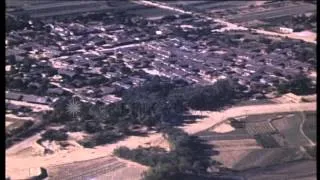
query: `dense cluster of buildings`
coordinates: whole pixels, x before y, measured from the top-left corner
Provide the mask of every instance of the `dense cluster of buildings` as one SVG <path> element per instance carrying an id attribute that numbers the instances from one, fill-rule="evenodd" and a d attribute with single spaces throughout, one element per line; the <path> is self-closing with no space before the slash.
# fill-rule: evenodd
<path id="1" fill-rule="evenodd" d="M 94 102 L 99 101 L 110 103 L 117 101 L 123 90 L 140 85 L 150 79 L 151 75 L 165 76 L 174 79 L 182 79 L 188 82 L 205 85 L 214 83 L 218 78 L 229 78 L 244 86 L 243 92 L 254 93 L 258 98 L 274 90 L 279 83 L 289 80 L 295 76 L 314 69 L 312 65 L 297 59 L 297 52 L 289 47 L 269 49 L 270 44 L 280 41 L 239 31 L 235 32 L 215 32 L 215 30 L 221 28 L 221 24 L 210 22 L 202 18 L 189 15 L 170 16 L 155 20 L 147 20 L 140 17 L 109 13 L 104 15 L 100 15 L 99 19 L 90 19 L 90 16 L 79 18 L 73 21 L 29 22 L 31 28 L 9 32 L 6 37 L 6 61 L 7 99 L 49 105 L 60 97 L 76 95 L 85 101 Z M 290 44 L 299 43 L 299 46 L 307 47 L 309 46 L 298 41 L 284 40 Z"/>

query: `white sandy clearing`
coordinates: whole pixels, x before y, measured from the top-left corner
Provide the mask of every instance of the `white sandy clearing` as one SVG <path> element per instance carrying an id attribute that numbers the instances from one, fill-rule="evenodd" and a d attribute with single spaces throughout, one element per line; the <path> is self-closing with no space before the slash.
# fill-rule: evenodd
<path id="1" fill-rule="evenodd" d="M 310 73 L 309 76 L 309 77 L 314 78 L 316 79 L 317 75 L 317 72 L 314 71 Z"/>
<path id="2" fill-rule="evenodd" d="M 80 141 L 84 139 L 84 138 L 88 136 L 85 132 L 67 132 L 68 135 L 70 140 Z"/>
<path id="3" fill-rule="evenodd" d="M 255 3 L 253 3 L 257 6 L 260 6 L 266 3 L 268 1 L 255 1 Z"/>
<path id="4" fill-rule="evenodd" d="M 285 94 L 279 97 L 272 99 L 272 101 L 279 103 L 300 103 L 302 98 L 300 97 L 302 96 L 298 96 L 291 93 L 286 93 L 288 94 Z"/>
<path id="5" fill-rule="evenodd" d="M 301 31 L 303 32 L 298 32 L 294 33 L 295 35 L 305 37 L 314 37 L 315 38 L 316 37 L 316 33 L 309 31 Z"/>
<path id="6" fill-rule="evenodd" d="M 5 127 L 6 127 L 14 123 L 15 122 L 5 121 Z"/>
<path id="7" fill-rule="evenodd" d="M 15 122 L 19 120 L 34 120 L 34 118 L 32 117 L 20 117 L 13 114 L 6 114 L 5 117 L 6 117 L 6 121 L 10 121 Z"/>
<path id="8" fill-rule="evenodd" d="M 212 129 L 213 132 L 221 133 L 225 133 L 230 132 L 236 129 L 234 128 L 229 124 L 227 123 L 221 123 L 223 124 L 219 125 Z"/>
<path id="9" fill-rule="evenodd" d="M 120 168 L 114 171 L 95 177 L 94 179 L 99 180 L 130 180 L 140 180 L 141 178 L 142 173 L 147 170 L 148 170 L 148 167 L 133 162 L 118 158 L 118 160 L 125 163 L 126 165 L 126 167 Z"/>

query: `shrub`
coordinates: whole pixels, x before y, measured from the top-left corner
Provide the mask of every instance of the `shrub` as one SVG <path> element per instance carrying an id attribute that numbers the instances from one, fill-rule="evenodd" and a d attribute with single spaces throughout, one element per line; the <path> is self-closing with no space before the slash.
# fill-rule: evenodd
<path id="1" fill-rule="evenodd" d="M 287 93 L 290 92 L 298 95 L 302 95 L 311 94 L 315 93 L 315 88 L 310 79 L 303 75 L 301 76 L 297 76 L 293 78 L 289 81 L 285 83 L 279 84 L 278 88 L 278 92 L 281 94 Z"/>
<path id="2" fill-rule="evenodd" d="M 64 141 L 68 139 L 68 135 L 64 132 L 63 131 L 50 129 L 51 130 L 48 130 L 44 133 L 41 135 L 42 139 L 51 141 L 55 140 L 56 141 Z"/>
<path id="3" fill-rule="evenodd" d="M 85 126 L 85 130 L 89 133 L 94 133 L 102 130 L 101 125 L 100 127 L 100 123 L 96 122 L 95 122 L 89 121 L 91 122 L 86 122 Z"/>
<path id="4" fill-rule="evenodd" d="M 96 143 L 96 145 L 100 145 L 113 142 L 117 140 L 118 140 L 123 137 L 123 135 L 119 133 L 112 131 L 103 131 L 105 132 L 100 132 L 94 136 L 94 139 Z"/>

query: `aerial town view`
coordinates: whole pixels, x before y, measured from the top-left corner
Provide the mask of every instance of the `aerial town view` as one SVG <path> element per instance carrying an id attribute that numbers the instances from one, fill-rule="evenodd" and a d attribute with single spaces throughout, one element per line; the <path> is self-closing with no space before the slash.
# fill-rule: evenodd
<path id="1" fill-rule="evenodd" d="M 6 0 L 5 45 L 5 137 L 5 178 L 10 180 L 213 180 L 317 180 L 316 159 L 317 136 L 316 89 L 317 4 L 316 0 L 295 1 L 283 0 L 253 1 L 200 0 L 194 1 L 126 0 L 75 1 L 58 0 Z"/>

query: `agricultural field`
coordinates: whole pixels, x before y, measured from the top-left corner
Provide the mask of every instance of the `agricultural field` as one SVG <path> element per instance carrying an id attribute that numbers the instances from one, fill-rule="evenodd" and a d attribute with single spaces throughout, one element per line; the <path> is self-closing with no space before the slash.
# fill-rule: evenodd
<path id="1" fill-rule="evenodd" d="M 233 150 L 219 151 L 219 154 L 211 157 L 213 159 L 222 164 L 222 166 L 228 168 L 233 169 L 234 166 L 245 157 L 250 154 L 250 153 L 254 151 L 254 149 L 248 150 L 249 149 L 235 150 L 235 149 Z"/>
<path id="2" fill-rule="evenodd" d="M 301 114 L 302 113 L 295 113 L 294 115 L 290 116 L 286 116 L 280 119 L 272 120 L 271 123 L 285 138 L 289 145 L 293 146 L 308 145 L 309 143 L 308 139 L 306 139 L 305 135 L 304 137 L 300 130 L 301 123 L 303 123 L 303 118 Z"/>
<path id="3" fill-rule="evenodd" d="M 234 170 L 245 170 L 253 168 L 266 167 L 299 160 L 310 159 L 310 156 L 315 158 L 315 148 L 307 146 L 304 149 L 299 147 L 308 145 L 308 142 L 301 133 L 299 128 L 300 128 L 302 122 L 302 116 L 300 112 L 295 112 L 291 113 L 280 113 L 256 115 L 245 116 L 231 119 L 225 122 L 225 124 L 232 124 L 234 129 L 224 133 L 214 132 L 211 127 L 209 130 L 203 131 L 197 134 L 201 138 L 211 144 L 219 153 L 211 158 L 221 163 L 223 167 L 230 168 Z M 308 131 L 307 136 L 312 136 L 312 138 L 316 138 L 315 127 L 316 113 L 306 112 L 305 116 L 307 120 L 303 130 Z"/>
<path id="4" fill-rule="evenodd" d="M 182 5 L 180 6 L 187 5 L 193 5 L 202 4 L 206 4 L 209 2 L 207 1 L 169 1 L 171 2 L 166 2 L 167 4 L 172 5 Z"/>
<path id="5" fill-rule="evenodd" d="M 246 129 L 242 129 L 238 128 L 230 132 L 224 133 L 219 133 L 211 131 L 204 131 L 196 134 L 202 139 L 208 141 L 226 140 L 237 140 L 253 138 L 254 137 L 250 135 L 244 130 Z"/>
<path id="6" fill-rule="evenodd" d="M 280 147 L 280 145 L 274 137 L 270 134 L 259 134 L 255 136 L 255 138 L 259 144 L 263 146 L 265 148 L 275 148 Z"/>
<path id="7" fill-rule="evenodd" d="M 289 6 L 283 7 L 265 11 L 249 13 L 240 15 L 238 16 L 234 16 L 228 19 L 232 22 L 241 22 L 253 20 L 263 20 L 267 19 L 283 17 L 287 16 L 291 16 L 304 13 L 316 11 L 316 7 L 314 5 L 308 4 L 301 4 L 303 5 Z"/>
<path id="8" fill-rule="evenodd" d="M 308 160 L 305 160 L 301 161 L 296 161 L 284 164 L 278 165 L 273 166 L 265 168 L 257 168 L 248 170 L 240 173 L 240 174 L 248 180 L 269 180 L 290 179 L 298 179 L 311 180 L 316 179 L 317 170 L 316 169 L 316 161 Z"/>
<path id="9" fill-rule="evenodd" d="M 246 156 L 242 158 L 239 162 L 234 165 L 233 169 L 238 170 L 243 170 L 256 167 L 265 167 L 273 165 L 278 164 L 284 163 L 292 161 L 304 159 L 306 158 L 306 154 L 303 152 L 298 148 L 269 148 L 267 149 L 259 149 L 253 150 Z"/>
<path id="10" fill-rule="evenodd" d="M 77 179 L 91 178 L 109 173 L 114 171 L 118 169 L 126 167 L 126 164 L 117 160 L 116 158 L 104 157 L 103 158 L 99 158 L 92 160 L 61 165 L 49 167 L 48 168 L 49 179 L 68 179 L 72 180 Z"/>
<path id="11" fill-rule="evenodd" d="M 145 169 L 140 167 L 134 166 L 126 166 L 128 167 L 124 167 L 112 172 L 112 173 L 103 174 L 103 175 L 95 177 L 96 180 L 107 180 L 111 179 L 122 180 L 129 180 L 127 179 L 136 180 L 140 180 L 140 178 L 142 174 L 145 170 Z"/>
<path id="12" fill-rule="evenodd" d="M 261 148 L 258 144 L 255 139 L 243 139 L 239 140 L 227 140 L 209 141 L 208 143 L 213 145 L 215 149 L 219 150 L 220 151 L 230 150 L 237 149 L 237 150 L 244 149 L 259 149 Z"/>
<path id="13" fill-rule="evenodd" d="M 247 132 L 251 135 L 256 135 L 268 133 L 275 133 L 276 131 L 277 130 L 273 128 L 268 121 L 262 121 L 264 122 L 259 122 L 255 123 L 255 122 L 246 123 L 245 128 Z"/>
<path id="14" fill-rule="evenodd" d="M 306 113 L 306 120 L 303 125 L 303 130 L 306 135 L 309 138 L 314 142 L 318 141 L 317 140 L 317 124 L 316 119 L 317 121 L 317 117 L 316 113 Z"/>
<path id="15" fill-rule="evenodd" d="M 255 115 L 251 115 L 244 118 L 241 120 L 247 123 L 254 123 L 263 122 L 269 120 L 276 119 L 284 116 L 285 115 L 289 115 L 293 113 L 273 113 L 269 114 Z"/>
<path id="16" fill-rule="evenodd" d="M 294 161 L 299 160 L 307 159 L 307 153 L 303 152 L 298 148 L 276 148 L 254 149 L 239 149 L 234 148 L 233 150 L 220 150 L 218 155 L 212 156 L 212 159 L 216 160 L 224 165 L 222 166 L 235 170 L 247 170 L 252 168 L 265 167 Z"/>
<path id="17" fill-rule="evenodd" d="M 235 7 L 244 6 L 248 4 L 248 2 L 246 1 L 224 1 L 220 2 L 207 2 L 205 5 L 204 3 L 200 4 L 192 5 L 194 7 L 199 10 L 208 10 L 219 9 L 223 9 Z"/>
<path id="18" fill-rule="evenodd" d="M 126 13 L 130 14 L 137 15 L 144 17 L 148 19 L 149 18 L 162 17 L 166 16 L 180 14 L 178 13 L 173 11 L 162 9 L 150 7 L 144 7 L 143 9 L 139 9 L 139 10 L 134 9 L 126 11 Z"/>

